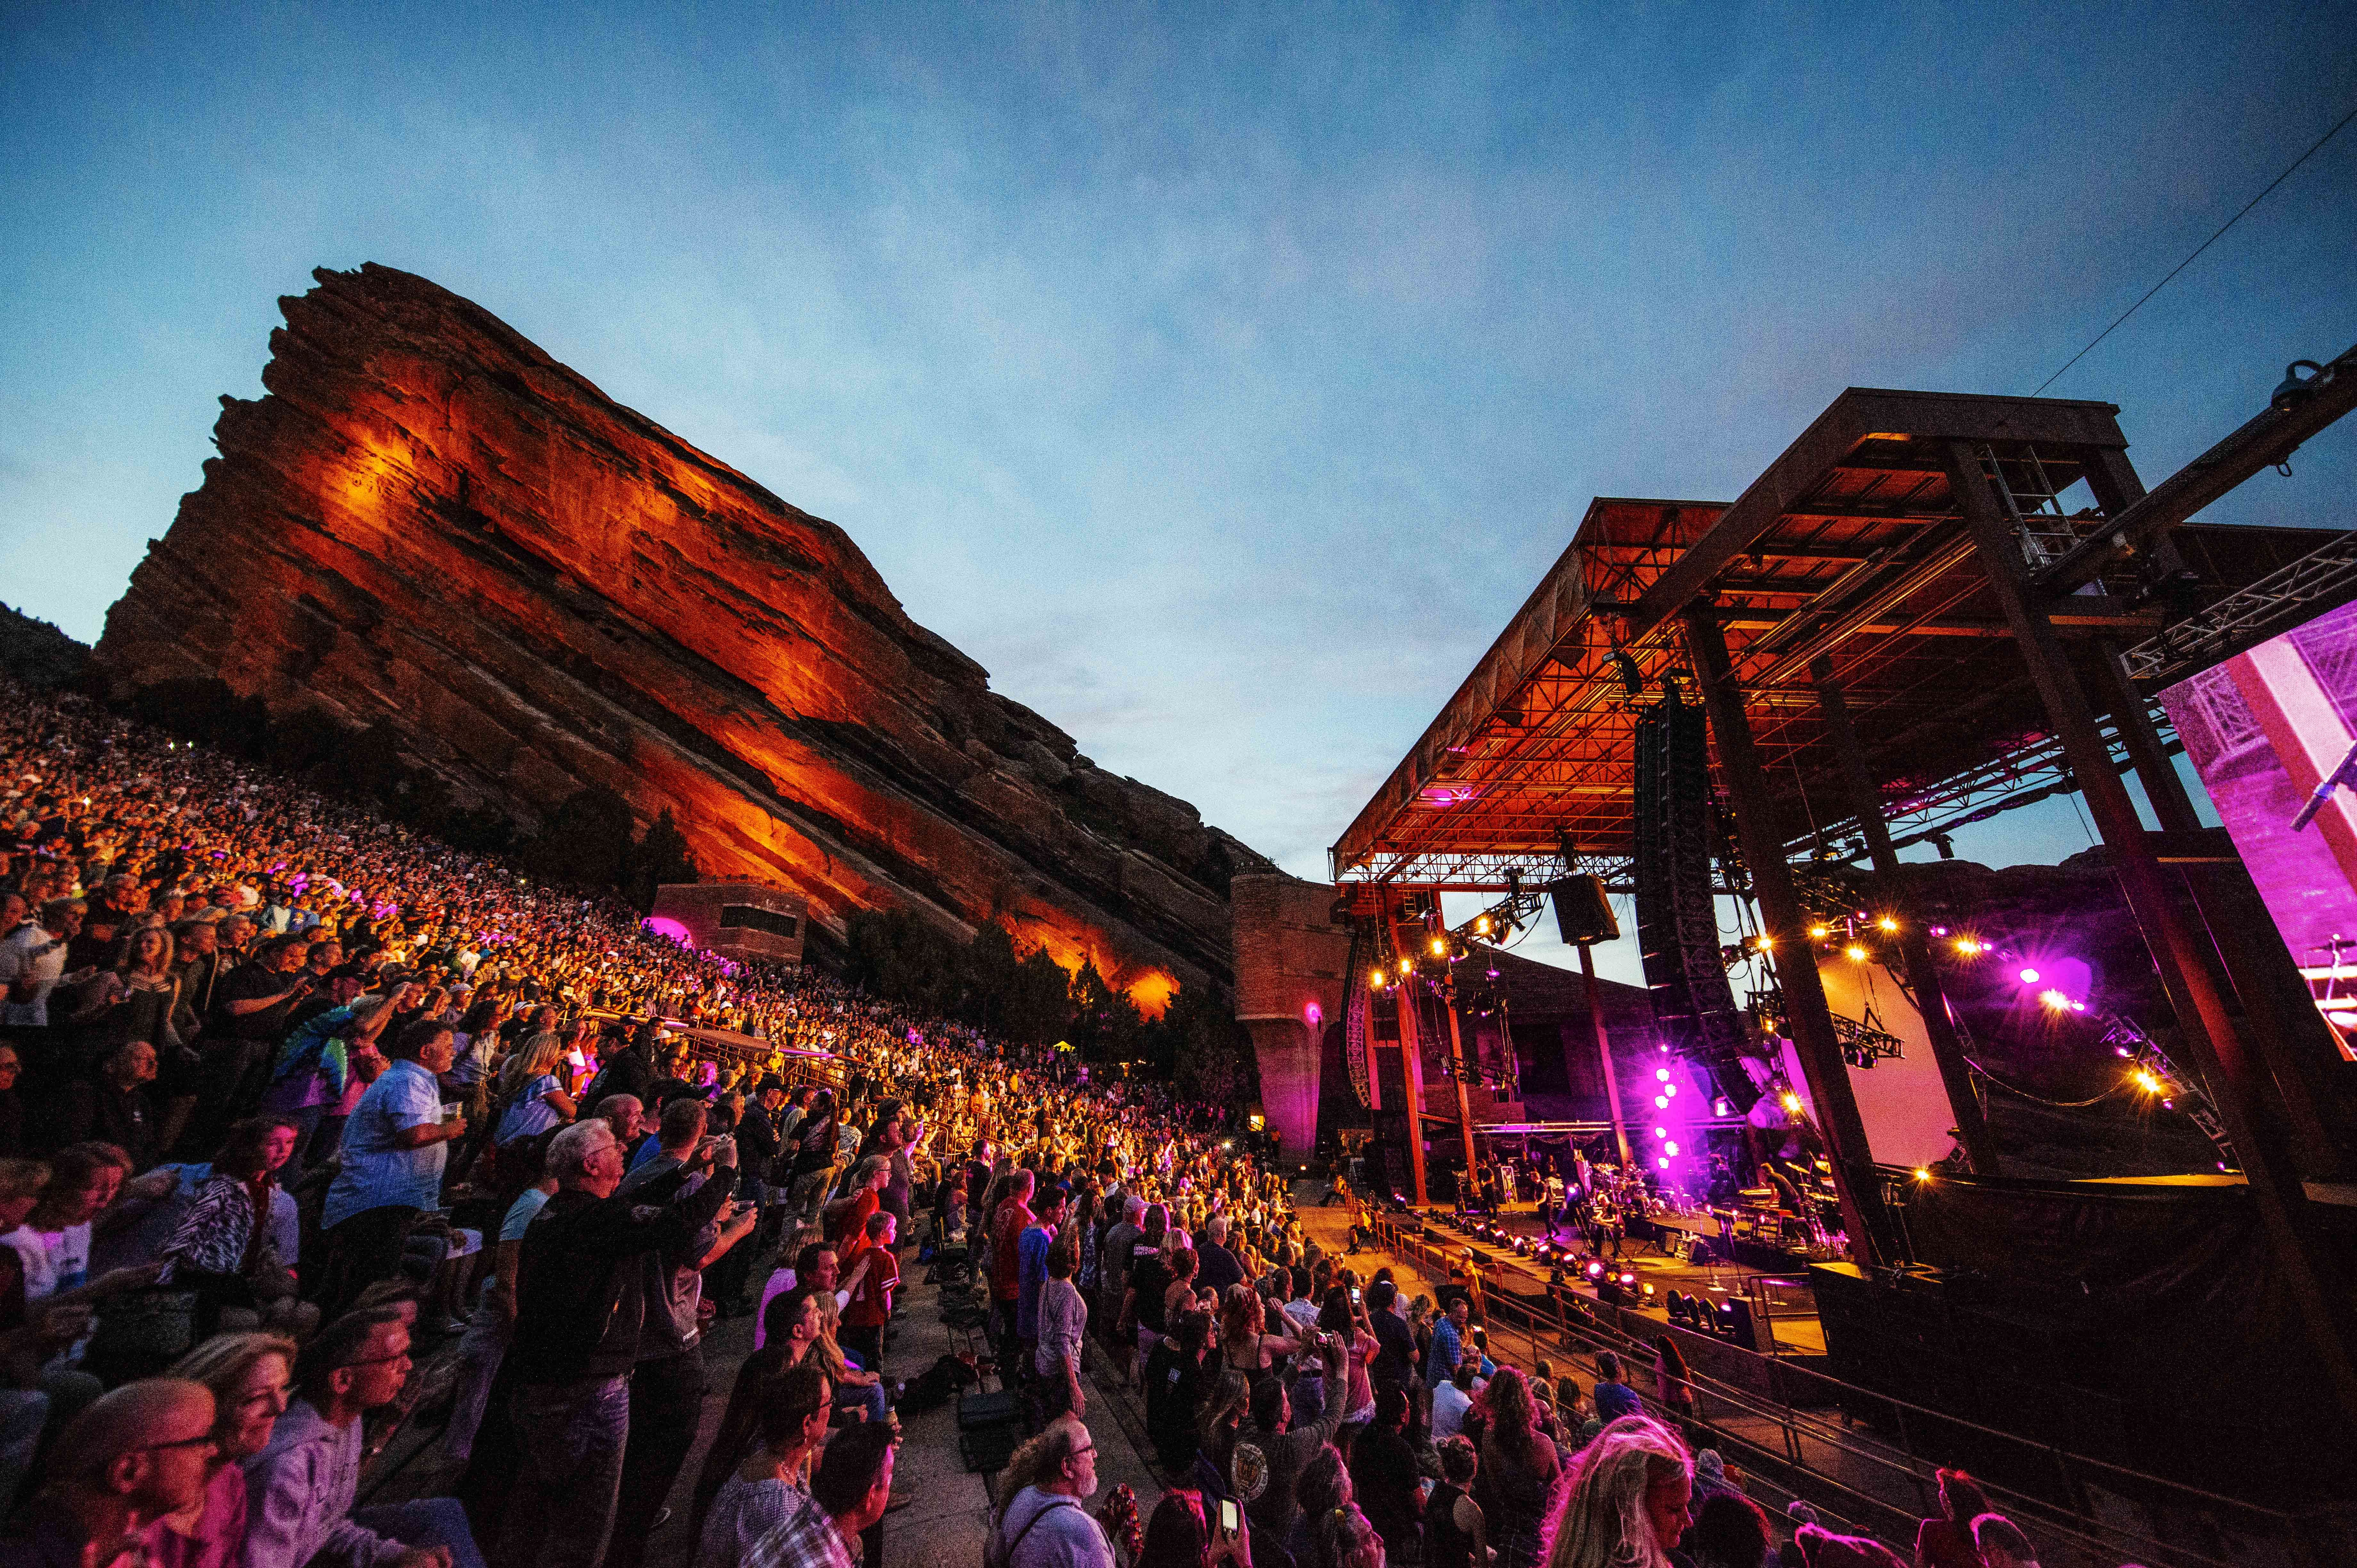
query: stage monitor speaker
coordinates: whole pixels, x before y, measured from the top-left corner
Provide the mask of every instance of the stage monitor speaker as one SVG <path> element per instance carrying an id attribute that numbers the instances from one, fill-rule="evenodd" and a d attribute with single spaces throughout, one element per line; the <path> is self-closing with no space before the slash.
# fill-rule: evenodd
<path id="1" fill-rule="evenodd" d="M 1618 940 L 1621 933 L 1601 877 L 1588 873 L 1564 877 L 1550 884 L 1547 890 L 1554 907 L 1562 941 L 1568 946 Z"/>
<path id="2" fill-rule="evenodd" d="M 1754 1313 L 1748 1300 L 1732 1296 L 1719 1304 L 1717 1313 L 1720 1336 L 1747 1350 L 1759 1351 L 1761 1348 L 1758 1341 Z"/>

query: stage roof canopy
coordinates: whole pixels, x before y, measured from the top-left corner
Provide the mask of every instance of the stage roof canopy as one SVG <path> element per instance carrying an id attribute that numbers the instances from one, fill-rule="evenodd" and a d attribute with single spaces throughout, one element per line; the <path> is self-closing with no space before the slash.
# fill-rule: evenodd
<path id="1" fill-rule="evenodd" d="M 1848 389 L 1735 502 L 1596 499 L 1554 567 L 1329 853 L 1336 879 L 1488 891 L 1558 874 L 1566 842 L 1582 866 L 1613 872 L 1630 852 L 1633 681 L 1649 699 L 1673 678 L 1693 697 L 1681 618 L 1694 604 L 1712 605 L 1725 631 L 1788 848 L 1846 843 L 1854 822 L 1833 767 L 1811 669 L 1830 660 L 1902 844 L 2069 787 L 2067 769 L 1950 495 L 1949 464 L 1956 452 L 2003 478 L 2031 570 L 2060 560 L 2143 495 L 2110 403 Z M 2100 708 L 2107 688 L 2092 678 L 2104 649 L 2152 643 L 2164 623 L 2289 567 L 2340 535 L 2298 528 L 2181 526 L 2049 607 Z M 2357 573 L 2334 592 L 2357 595 Z"/>

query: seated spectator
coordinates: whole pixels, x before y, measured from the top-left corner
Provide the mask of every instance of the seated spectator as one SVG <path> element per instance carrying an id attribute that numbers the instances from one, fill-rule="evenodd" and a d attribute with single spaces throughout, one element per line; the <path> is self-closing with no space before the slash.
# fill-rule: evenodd
<path id="1" fill-rule="evenodd" d="M 1973 1519 L 1971 1526 L 1973 1541 L 1987 1568 L 2038 1568 L 2035 1551 L 2026 1535 L 2005 1516 L 1993 1512 L 1985 1512 Z"/>
<path id="2" fill-rule="evenodd" d="M 1924 1520 L 1920 1523 L 1915 1552 L 1918 1568 L 1982 1568 L 1983 1559 L 1972 1538 L 1971 1524 L 1976 1517 L 1993 1512 L 1987 1495 L 1965 1470 L 1942 1467 L 1936 1473 L 1942 1518 Z"/>
<path id="3" fill-rule="evenodd" d="M 300 1353 L 294 1371 L 299 1397 L 288 1406 L 261 1452 L 245 1460 L 250 1520 L 243 1568 L 483 1568 L 462 1508 L 452 1498 L 436 1498 L 352 1510 L 364 1446 L 363 1416 L 399 1399 L 411 1370 L 409 1329 L 392 1308 L 351 1313 L 331 1323 Z"/>
<path id="4" fill-rule="evenodd" d="M 1000 1485 L 1003 1502 L 994 1525 L 990 1561 L 1006 1568 L 1115 1568 L 1115 1555 L 1103 1528 L 1081 1503 L 1097 1491 L 1095 1440 L 1079 1420 L 1056 1421 L 1017 1450 Z"/>
<path id="5" fill-rule="evenodd" d="M 68 1423 L 48 1458 L 48 1484 L 33 1506 L 26 1535 L 0 1543 L 0 1563 L 9 1568 L 99 1568 L 151 1555 L 160 1520 L 203 1508 L 216 1444 L 213 1396 L 203 1385 L 176 1379 L 137 1380 L 102 1396 Z"/>
<path id="6" fill-rule="evenodd" d="M 770 1383 L 758 1411 L 758 1444 L 721 1484 L 698 1525 L 694 1568 L 736 1568 L 763 1535 L 784 1523 L 798 1498 L 807 1495 L 810 1473 L 827 1435 L 833 1400 L 831 1381 L 819 1363 L 808 1359 Z"/>
<path id="7" fill-rule="evenodd" d="M 156 1164 L 163 1152 L 159 1140 L 156 1110 L 145 1087 L 157 1077 L 158 1057 L 154 1044 L 136 1038 L 113 1047 L 98 1064 L 94 1075 L 67 1084 L 54 1131 L 59 1145 L 98 1140 L 123 1149 L 129 1157 L 133 1174 L 144 1173 Z"/>
<path id="8" fill-rule="evenodd" d="M 293 1258 L 281 1251 L 283 1244 L 274 1225 L 274 1206 L 285 1198 L 276 1187 L 275 1173 L 293 1154 L 299 1133 L 291 1122 L 266 1116 L 234 1122 L 193 1201 L 156 1254 L 166 1267 L 159 1281 L 198 1293 L 197 1335 L 208 1337 L 221 1326 L 222 1308 L 247 1309 L 265 1326 L 284 1326 L 299 1337 L 317 1326 L 317 1308 L 296 1301 Z"/>
<path id="9" fill-rule="evenodd" d="M 85 1300 L 144 1285 L 155 1280 L 160 1266 L 127 1267 L 109 1272 L 93 1282 L 90 1273 L 93 1223 L 123 1190 L 130 1162 L 121 1150 L 103 1144 L 75 1144 L 60 1151 L 49 1161 L 50 1177 L 22 1223 L 0 1236 L 0 1241 L 15 1251 L 21 1264 L 27 1300 Z"/>
<path id="10" fill-rule="evenodd" d="M 748 1568 L 851 1568 L 857 1560 L 859 1537 L 880 1520 L 888 1506 L 897 1440 L 889 1428 L 878 1423 L 849 1429 L 829 1443 L 813 1471 L 808 1494 L 794 1502 L 785 1520 L 762 1537 L 744 1561 Z"/>
<path id="11" fill-rule="evenodd" d="M 176 1365 L 170 1375 L 204 1385 L 213 1395 L 215 1452 L 203 1498 L 198 1508 L 162 1518 L 150 1559 L 161 1568 L 241 1568 L 249 1522 L 248 1491 L 242 1464 L 266 1447 L 278 1418 L 287 1411 L 296 1348 L 293 1340 L 272 1334 L 244 1333 L 214 1337 Z"/>

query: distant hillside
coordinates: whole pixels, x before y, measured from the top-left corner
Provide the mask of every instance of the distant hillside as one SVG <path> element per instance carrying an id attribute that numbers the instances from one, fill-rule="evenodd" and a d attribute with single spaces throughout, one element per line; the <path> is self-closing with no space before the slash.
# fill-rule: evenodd
<path id="1" fill-rule="evenodd" d="M 0 603 L 0 670 L 12 679 L 37 691 L 49 691 L 78 682 L 85 669 L 91 651 L 50 623 L 31 618 Z"/>

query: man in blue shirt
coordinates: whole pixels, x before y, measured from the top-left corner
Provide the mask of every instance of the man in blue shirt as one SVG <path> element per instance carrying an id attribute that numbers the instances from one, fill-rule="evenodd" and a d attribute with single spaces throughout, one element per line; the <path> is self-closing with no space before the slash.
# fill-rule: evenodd
<path id="1" fill-rule="evenodd" d="M 1426 1384 L 1437 1391 L 1442 1383 L 1448 1381 L 1462 1356 L 1462 1336 L 1469 1318 L 1469 1302 L 1460 1295 L 1449 1303 L 1446 1314 L 1436 1322 L 1425 1374 Z"/>
<path id="2" fill-rule="evenodd" d="M 447 1144 L 466 1133 L 465 1118 L 454 1111 L 446 1121 L 436 1077 L 451 1068 L 456 1047 L 452 1029 L 435 1020 L 410 1024 L 384 1051 L 392 1063 L 364 1092 L 343 1130 L 341 1168 L 328 1189 L 320 1222 L 328 1249 L 328 1278 L 320 1304 L 328 1320 L 340 1315 L 368 1284 L 395 1273 L 410 1231 L 424 1212 L 438 1205 Z"/>
<path id="3" fill-rule="evenodd" d="M 1597 1356 L 1598 1380 L 1591 1393 L 1598 1419 L 1607 1424 L 1624 1416 L 1644 1413 L 1641 1401 L 1634 1390 L 1621 1382 L 1622 1366 L 1617 1354 L 1608 1350 Z"/>
<path id="4" fill-rule="evenodd" d="M 1017 1310 L 1017 1337 L 1022 1344 L 1035 1351 L 1039 1336 L 1039 1305 L 1048 1275 L 1048 1258 L 1069 1206 L 1070 1190 L 1060 1184 L 1048 1189 L 1039 1200 L 1034 1222 L 1020 1233 L 1017 1243 L 1018 1292 Z M 1028 1367 L 1030 1363 L 1027 1358 L 1020 1364 Z"/>

